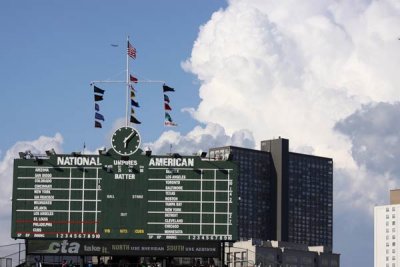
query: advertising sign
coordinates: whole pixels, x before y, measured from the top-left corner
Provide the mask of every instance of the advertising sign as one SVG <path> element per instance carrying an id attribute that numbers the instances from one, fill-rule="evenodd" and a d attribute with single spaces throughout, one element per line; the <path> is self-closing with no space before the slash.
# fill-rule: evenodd
<path id="1" fill-rule="evenodd" d="M 54 255 L 73 255 L 104 256 L 110 255 L 115 256 L 122 256 L 126 255 L 133 256 L 173 256 L 177 257 L 181 256 L 190 257 L 220 257 L 221 243 L 213 241 L 200 241 L 196 242 L 188 241 L 144 240 L 69 240 L 65 239 L 51 240 L 41 240 L 33 239 L 27 241 L 27 254 Z"/>

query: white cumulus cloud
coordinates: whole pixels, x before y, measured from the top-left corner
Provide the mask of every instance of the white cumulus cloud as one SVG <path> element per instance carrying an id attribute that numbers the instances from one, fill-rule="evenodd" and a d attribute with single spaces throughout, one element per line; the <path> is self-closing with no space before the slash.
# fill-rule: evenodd
<path id="1" fill-rule="evenodd" d="M 345 216 L 352 216 L 357 209 L 364 220 L 372 220 L 371 213 L 373 205 L 386 202 L 389 188 L 396 186 L 396 172 L 387 172 L 384 167 L 395 168 L 387 163 L 379 169 L 375 166 L 392 156 L 396 158 L 399 148 L 392 132 L 386 131 L 384 136 L 364 122 L 364 131 L 356 131 L 350 121 L 361 108 L 371 103 L 380 102 L 389 104 L 400 100 L 398 89 L 400 82 L 400 45 L 398 33 L 394 30 L 400 27 L 400 2 L 393 0 L 354 0 L 346 1 L 324 0 L 297 1 L 291 0 L 274 1 L 266 0 L 230 0 L 227 8 L 214 13 L 209 21 L 201 27 L 190 58 L 181 64 L 184 69 L 196 75 L 200 82 L 200 104 L 191 111 L 192 116 L 203 123 L 219 123 L 229 135 L 241 128 L 251 129 L 257 143 L 261 140 L 280 136 L 289 138 L 292 150 L 302 152 L 306 151 L 323 156 L 333 157 L 335 165 L 334 180 L 335 215 L 338 222 Z M 342 254 L 345 266 L 364 266 L 373 259 L 366 258 L 354 249 L 343 251 L 346 232 L 339 229 L 335 229 L 336 249 Z M 385 144 L 396 143 L 388 152 L 374 150 L 375 156 L 368 160 L 366 156 L 376 148 L 381 136 Z M 354 242 L 372 242 L 372 236 L 363 232 L 364 236 L 353 236 L 353 247 L 361 247 Z M 372 120 L 379 115 L 379 110 L 371 110 L 366 120 Z M 388 108 L 383 116 L 398 114 L 395 108 Z"/>
<path id="2" fill-rule="evenodd" d="M 156 141 L 149 143 L 143 144 L 143 148 L 149 147 L 155 154 L 165 154 L 170 152 L 175 153 L 179 153 L 189 155 L 202 151 L 208 151 L 209 148 L 230 145 L 243 147 L 254 148 L 255 146 L 253 135 L 250 131 L 241 129 L 236 131 L 231 135 L 228 135 L 223 127 L 214 123 L 208 123 L 205 127 L 197 126 L 191 131 L 185 135 L 173 130 L 164 132 Z"/>

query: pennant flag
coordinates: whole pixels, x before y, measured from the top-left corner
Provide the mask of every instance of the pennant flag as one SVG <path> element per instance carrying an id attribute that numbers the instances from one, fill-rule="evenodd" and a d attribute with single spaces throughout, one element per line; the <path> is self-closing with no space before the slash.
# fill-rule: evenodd
<path id="1" fill-rule="evenodd" d="M 168 103 L 170 102 L 168 95 L 164 94 L 164 101 Z"/>
<path id="2" fill-rule="evenodd" d="M 98 111 L 100 110 L 99 105 L 100 104 L 95 103 L 95 110 Z"/>
<path id="3" fill-rule="evenodd" d="M 164 125 L 167 126 L 176 126 L 178 125 L 174 122 L 173 122 L 171 117 L 169 113 L 165 112 L 165 118 Z"/>
<path id="4" fill-rule="evenodd" d="M 167 121 L 165 121 L 164 124 L 166 126 L 177 126 L 177 124 L 173 122 Z"/>
<path id="5" fill-rule="evenodd" d="M 102 124 L 100 122 L 96 121 L 95 122 L 95 128 L 102 128 Z"/>
<path id="6" fill-rule="evenodd" d="M 99 88 L 95 86 L 94 87 L 94 93 L 104 94 L 105 90 Z"/>
<path id="7" fill-rule="evenodd" d="M 131 114 L 135 114 L 135 112 L 133 108 L 131 108 Z"/>
<path id="8" fill-rule="evenodd" d="M 103 96 L 101 95 L 96 95 L 95 93 L 94 98 L 94 100 L 97 101 L 102 101 L 103 100 Z"/>
<path id="9" fill-rule="evenodd" d="M 138 102 L 137 102 L 132 99 L 131 100 L 131 105 L 136 107 L 140 107 Z"/>
<path id="10" fill-rule="evenodd" d="M 174 92 L 175 91 L 174 88 L 172 88 L 164 84 L 163 87 L 163 92 L 170 92 L 168 91 Z"/>
<path id="11" fill-rule="evenodd" d="M 140 124 L 141 124 L 141 122 L 137 120 L 134 116 L 131 115 L 130 120 L 131 123 Z"/>
<path id="12" fill-rule="evenodd" d="M 134 89 L 133 85 L 130 84 L 130 89 L 135 92 L 136 92 L 135 87 Z"/>
<path id="13" fill-rule="evenodd" d="M 130 81 L 134 83 L 137 83 L 138 81 L 139 80 L 135 77 L 131 75 L 130 76 Z"/>
<path id="14" fill-rule="evenodd" d="M 135 96 L 135 94 L 133 90 L 131 90 L 131 98 L 134 98 Z"/>
<path id="15" fill-rule="evenodd" d="M 128 42 L 127 53 L 129 56 L 130 57 L 134 59 L 136 59 L 136 49 L 131 45 L 129 41 Z"/>
<path id="16" fill-rule="evenodd" d="M 164 103 L 164 109 L 167 110 L 172 110 L 170 106 L 166 103 Z"/>
<path id="17" fill-rule="evenodd" d="M 172 122 L 172 119 L 170 115 L 168 114 L 170 113 L 165 112 L 165 120 L 170 121 L 168 122 Z"/>
<path id="18" fill-rule="evenodd" d="M 104 121 L 104 116 L 99 113 L 96 112 L 95 115 L 95 119 L 101 120 Z"/>

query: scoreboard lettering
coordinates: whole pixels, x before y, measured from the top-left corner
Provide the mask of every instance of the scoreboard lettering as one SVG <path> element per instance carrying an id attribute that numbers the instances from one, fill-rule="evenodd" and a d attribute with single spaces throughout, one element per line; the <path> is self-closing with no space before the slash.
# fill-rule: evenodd
<path id="1" fill-rule="evenodd" d="M 98 157 L 78 157 L 70 156 L 66 156 L 64 157 L 57 157 L 57 165 L 63 165 L 68 166 L 75 165 L 79 166 L 86 165 L 90 166 L 91 165 L 97 165 L 97 166 L 101 165 L 101 164 Z"/>
<path id="2" fill-rule="evenodd" d="M 46 157 L 25 159 L 15 159 L 14 164 L 12 231 L 12 238 L 43 239 L 63 239 L 68 238 L 81 239 L 136 239 L 167 240 L 236 240 L 236 223 L 237 197 L 236 188 L 237 176 L 235 164 L 229 161 L 205 160 L 199 157 L 179 156 L 155 156 L 147 155 L 140 150 L 128 149 L 134 134 L 128 132 L 120 144 L 115 139 L 115 147 L 122 150 L 126 148 L 128 152 L 118 153 L 112 149 L 100 155 L 51 155 Z M 129 151 L 136 151 L 128 156 Z"/>

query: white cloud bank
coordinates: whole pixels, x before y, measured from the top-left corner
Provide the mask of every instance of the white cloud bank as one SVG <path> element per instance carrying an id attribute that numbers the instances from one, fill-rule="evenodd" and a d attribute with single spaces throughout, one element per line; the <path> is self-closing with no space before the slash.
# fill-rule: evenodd
<path id="1" fill-rule="evenodd" d="M 254 135 L 256 142 L 276 136 L 290 138 L 292 150 L 301 151 L 305 148 L 319 155 L 333 157 L 335 164 L 335 221 L 348 223 L 346 227 L 335 225 L 335 249 L 342 254 L 343 266 L 372 266 L 372 254 L 373 241 L 371 212 L 373 205 L 386 202 L 389 189 L 397 185 L 398 168 L 394 162 L 398 157 L 400 149 L 397 137 L 399 133 L 397 126 L 390 131 L 379 131 L 370 124 L 378 117 L 389 116 L 391 125 L 397 124 L 398 110 L 395 106 L 400 97 L 398 86 L 400 82 L 400 44 L 397 31 L 400 27 L 400 2 L 396 0 L 352 0 L 346 1 L 324 0 L 297 1 L 291 0 L 274 1 L 270 0 L 230 0 L 227 8 L 214 13 L 210 20 L 201 28 L 190 58 L 182 64 L 184 69 L 196 75 L 201 82 L 200 93 L 201 102 L 197 108 L 191 110 L 192 116 L 203 123 L 218 123 L 225 129 L 228 135 L 240 129 L 250 129 Z M 383 102 L 386 107 L 372 108 L 371 103 Z M 345 218 L 362 218 L 362 227 L 357 220 L 345 220 Z M 364 109 L 368 109 L 367 116 L 361 116 Z M 358 227 L 358 231 L 348 232 L 353 227 Z"/>
<path id="2" fill-rule="evenodd" d="M 392 102 L 399 100 L 400 96 L 396 90 L 400 80 L 396 70 L 400 69 L 400 43 L 396 34 L 391 30 L 400 26 L 400 6 L 398 1 L 307 1 L 300 4 L 290 0 L 279 1 L 231 0 L 227 9 L 214 13 L 210 21 L 203 26 L 195 43 L 191 57 L 182 65 L 186 70 L 195 74 L 201 82 L 200 92 L 201 102 L 197 108 L 191 111 L 194 117 L 204 123 L 218 123 L 224 127 L 228 134 L 242 128 L 251 129 L 257 141 L 277 136 L 290 138 L 293 151 L 307 147 L 319 155 L 334 157 L 336 166 L 365 175 L 359 163 L 353 157 L 351 148 L 354 141 L 346 135 L 334 130 L 336 123 L 351 115 L 364 104 L 377 101 Z M 364 208 L 383 199 L 378 196 L 372 199 L 361 194 L 359 201 L 364 203 Z M 356 192 L 348 191 L 351 195 Z"/>
<path id="3" fill-rule="evenodd" d="M 231 135 L 227 135 L 223 127 L 214 123 L 208 123 L 205 127 L 197 126 L 186 135 L 182 135 L 178 132 L 174 131 L 167 131 L 162 134 L 159 139 L 152 143 L 148 143 L 143 145 L 144 148 L 148 147 L 156 154 L 165 154 L 170 152 L 185 154 L 192 154 L 201 151 L 206 151 L 210 148 L 230 145 L 242 147 L 253 148 L 255 147 L 254 138 L 250 131 L 246 130 L 240 130 L 236 131 Z"/>

